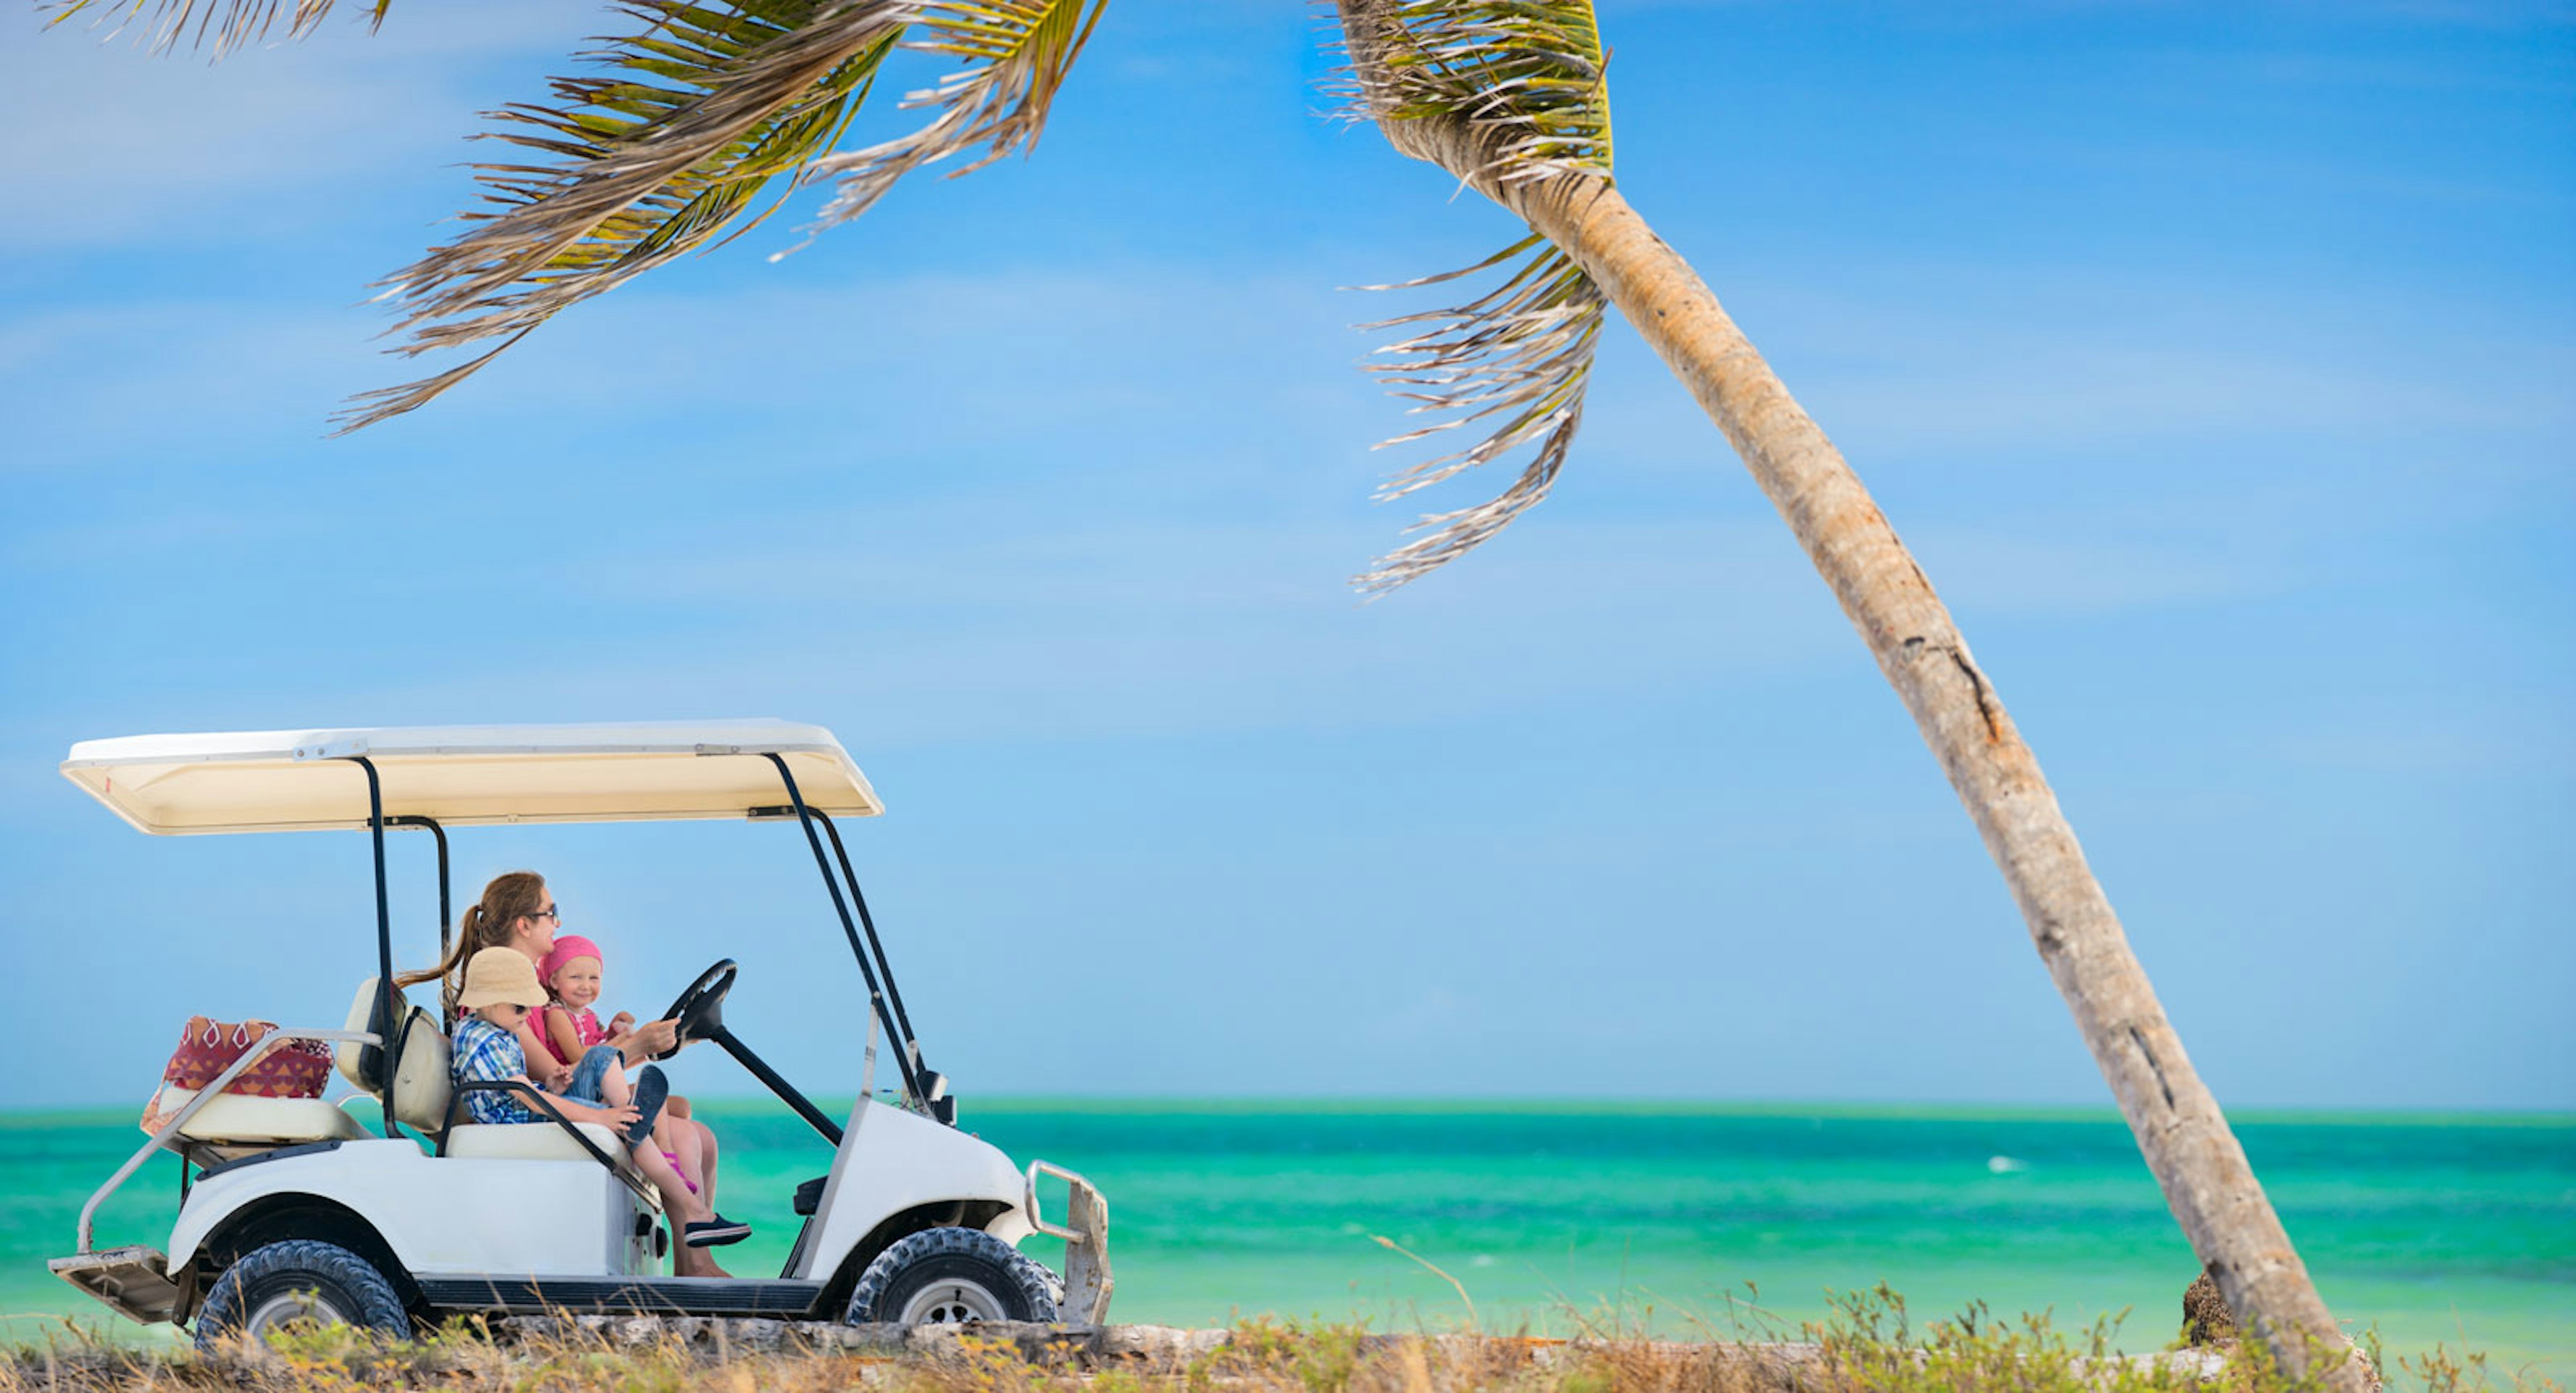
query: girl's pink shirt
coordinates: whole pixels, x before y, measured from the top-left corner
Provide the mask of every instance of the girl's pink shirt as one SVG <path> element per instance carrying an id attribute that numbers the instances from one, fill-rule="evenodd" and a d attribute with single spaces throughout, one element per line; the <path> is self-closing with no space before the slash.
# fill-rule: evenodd
<path id="1" fill-rule="evenodd" d="M 555 1001 L 540 1009 L 544 1015 L 563 1015 L 569 1020 L 583 1052 L 605 1041 L 606 1032 L 592 1008 L 573 1010 L 559 1001 Z M 555 1046 L 555 1037 L 549 1027 L 538 1032 L 551 1054 L 567 1065 L 577 1064 L 579 1057 L 563 1058 Z"/>

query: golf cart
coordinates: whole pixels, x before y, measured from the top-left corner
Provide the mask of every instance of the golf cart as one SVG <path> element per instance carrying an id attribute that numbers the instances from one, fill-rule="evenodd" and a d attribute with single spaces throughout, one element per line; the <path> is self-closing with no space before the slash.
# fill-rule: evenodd
<path id="1" fill-rule="evenodd" d="M 75 744 L 62 772 L 139 830 L 155 834 L 366 829 L 373 849 L 375 960 L 343 1027 L 271 1030 L 200 1090 L 164 1092 L 165 1123 L 86 1203 L 75 1254 L 50 1261 L 53 1272 L 135 1321 L 193 1323 L 200 1348 L 302 1319 L 349 1322 L 403 1336 L 452 1316 L 560 1312 L 899 1322 L 1002 1320 L 1101 1322 L 1111 1293 L 1105 1201 L 1084 1178 L 1040 1160 L 1021 1170 L 999 1149 L 957 1129 L 946 1079 L 926 1066 L 834 818 L 882 812 L 873 789 L 833 736 L 821 727 L 764 720 L 705 723 L 357 729 L 132 737 Z M 794 824 L 815 860 L 869 996 L 856 1102 L 844 1122 L 826 1115 L 727 1028 L 722 1011 L 737 965 L 720 959 L 673 1002 L 678 1042 L 714 1041 L 835 1148 L 829 1170 L 794 1192 L 802 1229 L 776 1278 L 660 1276 L 669 1241 L 658 1195 L 608 1128 L 570 1122 L 525 1084 L 453 1084 L 435 983 L 426 1009 L 396 989 L 386 869 L 388 831 L 425 830 L 436 845 L 442 961 L 451 930 L 448 829 L 473 825 L 741 818 Z M 163 1150 L 182 1157 L 179 1215 L 166 1247 L 94 1248 L 92 1226 L 102 1202 Z M 225 1091 L 264 1054 L 294 1041 L 325 1042 L 354 1091 L 342 1103 Z M 460 1100 L 472 1088 L 512 1089 L 547 1122 L 474 1125 Z M 1017 1251 L 1018 1240 L 1041 1232 L 1067 1241 L 1062 1279 Z M 901 1097 L 876 1095 L 878 1030 L 887 1036 Z M 1067 1182 L 1064 1223 L 1040 1214 L 1040 1176 Z"/>

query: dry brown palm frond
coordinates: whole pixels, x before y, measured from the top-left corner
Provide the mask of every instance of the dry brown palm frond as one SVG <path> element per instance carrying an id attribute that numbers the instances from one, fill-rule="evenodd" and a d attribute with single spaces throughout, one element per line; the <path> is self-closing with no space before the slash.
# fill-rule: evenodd
<path id="1" fill-rule="evenodd" d="M 97 11 L 96 23 L 112 23 L 111 37 L 150 11 L 147 45 L 156 53 L 174 49 L 184 36 L 192 47 L 204 47 L 211 37 L 215 57 L 220 58 L 242 44 L 268 35 L 283 11 L 288 17 L 288 37 L 301 38 L 313 31 L 333 7 L 333 0 L 281 0 L 132 0 L 60 0 L 45 7 L 54 11 L 47 27 L 86 11 Z M 374 0 L 371 26 L 380 26 L 392 0 Z"/>
<path id="2" fill-rule="evenodd" d="M 921 9 L 919 36 L 906 41 L 907 48 L 956 56 L 970 65 L 931 88 L 906 95 L 904 109 L 933 108 L 937 116 L 910 136 L 813 161 L 802 181 L 834 180 L 837 189 L 808 234 L 860 217 L 908 171 L 939 162 L 979 142 L 987 147 L 981 156 L 950 174 L 952 178 L 977 170 L 1016 150 L 1033 148 L 1042 131 L 1052 100 L 1106 6 L 1106 0 L 932 0 Z"/>
<path id="3" fill-rule="evenodd" d="M 1394 361 L 1372 364 L 1419 413 L 1445 414 L 1446 420 L 1382 443 L 1380 449 L 1477 423 L 1489 431 L 1477 444 L 1409 467 L 1379 489 L 1380 501 L 1406 496 L 1531 445 L 1534 452 L 1515 481 L 1497 497 L 1473 507 L 1425 515 L 1411 531 L 1425 534 L 1382 557 L 1352 583 L 1374 597 L 1422 576 L 1488 540 L 1547 495 L 1576 434 L 1607 299 L 1570 257 L 1535 233 L 1473 268 L 1406 284 L 1422 286 L 1517 262 L 1500 286 L 1457 308 L 1387 322 L 1430 327 L 1381 351 Z M 1340 75 L 1346 115 L 1379 123 L 1392 140 L 1408 128 L 1446 131 L 1441 145 L 1468 151 L 1463 172 L 1490 193 L 1555 175 L 1607 180 L 1613 161 L 1604 51 L 1589 0 L 1383 0 L 1353 22 L 1344 47 L 1368 59 Z"/>
<path id="4" fill-rule="evenodd" d="M 1548 493 L 1580 425 L 1586 386 L 1607 300 L 1565 253 L 1535 233 L 1474 267 L 1378 289 L 1402 289 L 1460 278 L 1518 261 L 1501 285 L 1456 308 L 1410 315 L 1364 327 L 1428 326 L 1421 332 L 1378 351 L 1393 361 L 1368 365 L 1389 383 L 1392 395 L 1415 402 L 1409 414 L 1450 413 L 1446 419 L 1380 443 L 1379 448 L 1401 445 L 1475 423 L 1494 423 L 1476 445 L 1411 465 L 1378 490 L 1379 502 L 1405 497 L 1536 441 L 1536 451 L 1515 481 L 1499 495 L 1474 507 L 1425 515 L 1410 531 L 1429 533 L 1380 558 L 1352 584 L 1368 596 L 1382 594 L 1432 571 L 1488 540 Z"/>
<path id="5" fill-rule="evenodd" d="M 740 0 L 716 5 L 674 0 L 631 0 L 625 7 L 645 28 L 594 57 L 611 67 L 611 75 L 555 79 L 551 105 L 521 104 L 493 114 L 506 125 L 493 136 L 551 158 L 551 164 L 478 164 L 488 207 L 465 216 L 470 229 L 387 280 L 385 296 L 405 306 L 395 330 L 410 337 L 393 351 L 408 356 L 504 337 L 501 346 L 433 377 L 359 395 L 339 418 L 342 434 L 416 408 L 453 386 L 549 317 L 705 243 L 744 212 L 771 178 L 794 173 L 839 138 L 905 26 L 919 14 L 918 0 Z"/>

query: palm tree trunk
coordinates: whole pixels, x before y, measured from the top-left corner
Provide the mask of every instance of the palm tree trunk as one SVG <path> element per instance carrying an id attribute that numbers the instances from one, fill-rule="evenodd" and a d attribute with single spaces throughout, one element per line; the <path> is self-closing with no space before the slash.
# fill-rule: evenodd
<path id="1" fill-rule="evenodd" d="M 1501 159 L 1486 130 L 1456 118 L 1411 117 L 1378 122 L 1399 152 L 1437 164 L 1516 214 L 1576 260 L 1651 344 L 1725 433 L 1828 584 L 1914 718 L 1999 866 L 2033 938 L 2184 1232 L 2246 1331 L 2260 1336 L 2286 1371 L 2306 1371 L 2318 1354 L 2331 1364 L 2347 1347 L 2214 1099 L 2196 1074 L 2040 769 L 1933 588 L 1838 450 L 1798 404 L 1692 269 L 1646 225 L 1605 178 L 1563 173 L 1505 183 L 1492 176 Z M 1347 40 L 1364 94 L 1383 85 L 1372 69 L 1395 32 L 1383 0 L 1339 0 Z M 2328 1374 L 2331 1387 L 2360 1390 L 2371 1383 L 2357 1358 Z"/>

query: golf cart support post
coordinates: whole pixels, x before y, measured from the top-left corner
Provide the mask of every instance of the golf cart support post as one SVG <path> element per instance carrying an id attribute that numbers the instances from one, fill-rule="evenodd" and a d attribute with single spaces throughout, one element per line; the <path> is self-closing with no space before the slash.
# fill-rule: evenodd
<path id="1" fill-rule="evenodd" d="M 909 1023 L 889 1014 L 885 989 L 880 988 L 878 973 L 870 965 L 869 947 L 874 947 L 878 964 L 886 962 L 871 920 L 867 930 L 867 947 L 863 947 L 849 907 L 814 828 L 815 814 L 807 808 L 793 775 L 782 758 L 772 752 L 765 757 L 775 766 L 822 876 L 863 977 L 869 987 L 871 1011 L 897 1045 L 897 1059 L 908 1101 L 932 1108 L 942 1122 L 954 1123 L 954 1099 L 931 1099 L 925 1094 L 917 1044 L 911 1037 Z M 850 896 L 857 899 L 860 891 L 845 852 L 841 859 L 842 870 L 849 876 Z M 893 976 L 889 966 L 884 973 L 885 988 L 890 989 Z M 836 828 L 832 838 L 837 849 L 841 843 Z"/>
<path id="2" fill-rule="evenodd" d="M 369 818 L 378 936 L 378 1001 L 373 1032 L 381 1040 L 400 1030 L 405 1023 L 394 1007 L 396 991 L 392 961 L 390 911 L 384 836 L 385 830 L 381 778 L 373 762 L 361 754 L 346 756 L 366 773 L 370 812 Z M 401 1136 L 394 1093 L 397 1071 L 386 1062 L 398 1055 L 380 1048 L 377 1055 L 383 1110 L 383 1128 L 388 1139 Z M 442 940 L 446 936 L 442 919 Z"/>
<path id="3" fill-rule="evenodd" d="M 756 819 L 802 816 L 821 824 L 830 841 L 845 883 L 874 957 L 901 1033 L 895 1037 L 910 1055 L 916 1067 L 920 1067 L 920 1050 L 901 995 L 836 823 L 827 813 L 791 805 L 750 809 L 749 817 Z M 932 1080 L 928 1085 L 936 1095 L 939 1084 Z"/>
<path id="4" fill-rule="evenodd" d="M 417 815 L 399 815 L 383 819 L 386 826 L 393 827 L 419 827 L 430 831 L 435 839 L 439 896 L 440 960 L 444 961 L 451 942 L 453 919 L 451 904 L 449 844 L 444 827 L 433 818 Z"/>
<path id="5" fill-rule="evenodd" d="M 136 737 L 75 745 L 62 772 L 131 824 L 152 834 L 365 828 L 369 835 L 376 903 L 376 973 L 341 1030 L 274 1030 L 178 1110 L 83 1208 L 75 1254 L 50 1264 L 65 1279 L 136 1320 L 231 1319 L 243 1329 L 263 1329 L 248 1282 L 271 1294 L 355 1280 L 329 1315 L 378 1326 L 396 1293 L 414 1321 L 455 1313 L 556 1307 L 683 1314 L 841 1315 L 906 1319 L 903 1310 L 981 1310 L 944 1275 L 936 1290 L 907 1287 L 904 1264 L 982 1253 L 992 1284 L 1075 1320 L 1102 1320 L 1109 1296 L 1105 1204 L 1089 1181 L 1044 1160 L 1020 1169 L 990 1144 L 957 1131 L 946 1079 L 928 1066 L 834 815 L 875 816 L 883 805 L 828 730 L 776 721 L 630 725 L 408 728 Z M 554 1126 L 471 1126 L 457 1116 L 465 1090 L 446 1078 L 444 1016 L 413 1008 L 394 982 L 386 828 L 426 829 L 436 846 L 441 961 L 454 942 L 449 828 L 481 824 L 795 817 L 869 992 L 867 1060 L 878 1028 L 898 1044 L 899 1106 L 861 1095 L 845 1127 L 821 1110 L 724 1027 L 721 1008 L 738 969 L 720 959 L 673 1006 L 681 1041 L 713 1040 L 834 1146 L 832 1170 L 798 1190 L 803 1231 L 777 1280 L 654 1276 L 658 1196 L 623 1168 L 624 1150 L 548 1107 Z M 382 1135 L 321 1100 L 277 1104 L 306 1130 L 245 1131 L 247 1104 L 224 1088 L 266 1052 L 297 1039 L 340 1044 L 340 1066 L 382 1105 Z M 93 1224 L 101 1203 L 162 1149 L 182 1155 L 181 1215 L 169 1248 L 93 1249 Z M 1037 1232 L 1068 1240 L 1061 1284 L 1009 1246 Z M 1037 1204 L 1041 1174 L 1069 1183 L 1066 1223 L 1049 1222 Z M 346 783 L 320 773 L 353 764 L 366 783 L 362 817 Z M 295 1268 L 313 1250 L 337 1255 L 320 1268 Z"/>

